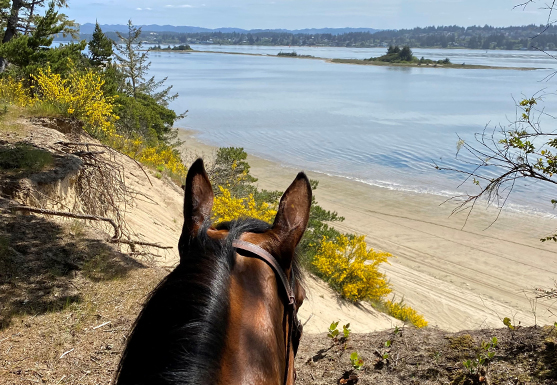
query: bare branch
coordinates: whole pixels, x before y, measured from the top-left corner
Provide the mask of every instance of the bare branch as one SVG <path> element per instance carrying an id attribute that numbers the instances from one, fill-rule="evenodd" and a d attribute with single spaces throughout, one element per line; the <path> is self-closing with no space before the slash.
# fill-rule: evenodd
<path id="1" fill-rule="evenodd" d="M 68 212 L 49 210 L 34 207 L 24 206 L 12 206 L 11 209 L 15 211 L 22 211 L 48 215 L 60 216 L 65 217 L 77 219 L 91 220 L 108 222 L 114 229 L 114 234 L 113 239 L 116 240 L 120 235 L 120 229 L 118 225 L 110 218 L 102 217 L 91 215 L 79 214 Z"/>
<path id="2" fill-rule="evenodd" d="M 114 243 L 125 244 L 131 246 L 133 250 L 135 245 L 136 246 L 142 246 L 153 247 L 166 250 L 173 249 L 173 247 L 171 246 L 164 246 L 156 243 L 152 243 L 134 240 L 115 239 L 113 238 L 110 242 L 110 243 Z"/>

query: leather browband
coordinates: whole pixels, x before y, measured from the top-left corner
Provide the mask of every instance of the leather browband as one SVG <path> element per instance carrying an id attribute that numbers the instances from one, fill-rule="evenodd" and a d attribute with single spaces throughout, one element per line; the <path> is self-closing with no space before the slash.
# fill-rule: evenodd
<path id="1" fill-rule="evenodd" d="M 275 272 L 280 278 L 286 291 L 287 296 L 289 301 L 288 304 L 295 307 L 295 299 L 293 291 L 283 270 L 274 257 L 268 252 L 262 248 L 254 244 L 245 241 L 239 240 L 233 240 L 232 245 L 234 248 L 244 250 L 256 255 L 266 262 Z"/>

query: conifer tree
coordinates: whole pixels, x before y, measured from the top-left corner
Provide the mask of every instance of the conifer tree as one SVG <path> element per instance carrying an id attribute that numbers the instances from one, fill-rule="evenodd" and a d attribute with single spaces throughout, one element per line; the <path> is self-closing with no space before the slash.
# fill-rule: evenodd
<path id="1" fill-rule="evenodd" d="M 128 31 L 127 35 L 123 35 L 117 31 L 117 35 L 123 44 L 116 45 L 116 52 L 115 56 L 120 65 L 120 68 L 126 79 L 126 90 L 128 94 L 136 98 L 141 91 L 141 86 L 145 81 L 145 77 L 151 64 L 148 60 L 148 56 L 149 50 L 143 50 L 143 45 L 140 38 L 142 29 L 134 26 L 130 19 L 128 22 Z"/>
<path id="2" fill-rule="evenodd" d="M 13 0 L 9 1 L 0 0 L 0 23 L 2 38 L 0 46 L 0 72 L 4 70 L 7 62 L 18 62 L 17 65 L 28 63 L 30 56 L 37 54 L 41 50 L 51 45 L 53 39 L 56 34 L 71 35 L 76 38 L 78 34 L 75 22 L 68 19 L 65 14 L 58 12 L 58 8 L 67 6 L 66 0 L 53 0 L 48 2 L 44 16 L 37 15 L 37 11 L 42 9 L 46 4 L 46 0 Z"/>
<path id="3" fill-rule="evenodd" d="M 140 94 L 148 95 L 154 99 L 156 103 L 165 107 L 179 95 L 170 95 L 171 86 L 163 88 L 163 84 L 167 79 L 166 77 L 160 81 L 156 81 L 153 76 L 146 81 L 146 76 L 150 67 L 151 63 L 148 59 L 149 49 L 145 50 L 141 38 L 141 33 L 142 29 L 134 26 L 130 19 L 128 22 L 128 31 L 127 35 L 117 34 L 123 44 L 116 46 L 116 51 L 115 56 L 120 65 L 120 69 L 126 79 L 125 92 L 137 99 Z"/>
<path id="4" fill-rule="evenodd" d="M 105 66 L 111 63 L 111 58 L 113 54 L 113 41 L 106 36 L 102 31 L 101 28 L 97 21 L 95 28 L 92 39 L 88 44 L 89 49 L 90 53 L 90 61 L 92 65 L 97 66 Z"/>

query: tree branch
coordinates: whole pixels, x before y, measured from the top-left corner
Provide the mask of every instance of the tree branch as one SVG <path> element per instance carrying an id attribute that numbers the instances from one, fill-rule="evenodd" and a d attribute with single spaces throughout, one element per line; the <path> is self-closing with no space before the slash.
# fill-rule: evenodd
<path id="1" fill-rule="evenodd" d="M 90 215 L 78 214 L 66 212 L 42 209 L 34 207 L 24 206 L 14 206 L 10 208 L 15 211 L 23 211 L 41 214 L 59 216 L 78 219 L 91 220 L 108 222 L 114 229 L 114 235 L 112 240 L 117 240 L 120 235 L 120 228 L 112 219 L 104 217 Z"/>

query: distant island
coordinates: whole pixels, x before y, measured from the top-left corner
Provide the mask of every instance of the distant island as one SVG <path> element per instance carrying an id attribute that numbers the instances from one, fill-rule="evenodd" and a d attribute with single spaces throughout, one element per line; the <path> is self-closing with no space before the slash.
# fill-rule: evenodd
<path id="1" fill-rule="evenodd" d="M 286 52 L 281 51 L 275 56 L 285 58 L 319 60 L 331 63 L 365 65 L 388 66 L 417 67 L 424 66 L 428 67 L 441 68 L 470 69 L 489 69 L 529 71 L 538 69 L 540 68 L 523 67 L 506 67 L 479 65 L 459 64 L 452 64 L 448 58 L 440 60 L 434 60 L 422 58 L 418 59 L 410 53 L 412 60 L 404 60 L 404 56 L 408 50 L 398 48 L 399 52 L 394 52 L 394 55 L 388 53 L 378 58 L 360 59 L 333 59 L 325 58 L 309 55 L 299 55 L 296 51 Z M 273 55 L 258 53 L 235 52 L 204 50 L 192 50 L 193 53 L 209 53 L 227 55 L 253 56 L 268 57 Z M 388 49 L 396 51 L 396 46 Z M 405 52 L 401 58 L 400 53 Z"/>
<path id="2" fill-rule="evenodd" d="M 498 69 L 521 70 L 533 70 L 536 68 L 501 67 L 478 65 L 456 64 L 452 63 L 449 58 L 438 60 L 427 59 L 422 56 L 419 60 L 413 53 L 408 45 L 401 48 L 398 46 L 390 46 L 388 49 L 386 54 L 379 57 L 373 57 L 366 59 L 331 59 L 330 62 L 344 64 L 374 65 L 393 66 L 415 67 L 426 66 L 451 68 L 466 69 Z"/>
<path id="3" fill-rule="evenodd" d="M 277 56 L 282 57 L 289 57 L 308 58 L 315 58 L 315 56 L 309 55 L 299 55 L 296 51 L 288 52 L 284 52 L 282 51 L 278 53 Z"/>
<path id="4" fill-rule="evenodd" d="M 374 57 L 367 59 L 362 59 L 365 61 L 380 62 L 389 63 L 404 64 L 427 65 L 444 65 L 451 64 L 450 59 L 446 58 L 442 60 L 436 60 L 426 59 L 423 57 L 419 59 L 415 56 L 409 46 L 404 46 L 402 49 L 398 46 L 390 46 L 388 49 L 386 54 L 380 57 Z"/>
<path id="5" fill-rule="evenodd" d="M 395 30 L 381 30 L 370 28 L 330 28 L 291 30 L 279 29 L 262 29 L 248 30 L 236 28 L 221 28 L 212 30 L 204 28 L 184 26 L 180 27 L 173 26 L 143 25 L 141 38 L 145 43 L 166 45 L 171 44 L 286 46 L 321 46 L 367 48 L 373 47 L 406 46 L 414 48 L 439 48 L 495 50 L 557 50 L 557 25 L 542 26 L 536 25 L 503 27 L 481 26 L 460 27 L 456 26 L 434 26 L 422 28 Z M 115 32 L 124 32 L 128 26 L 120 25 L 102 25 L 103 30 L 109 38 L 115 41 L 119 40 Z M 91 40 L 94 24 L 85 24 L 80 27 L 80 39 Z M 69 41 L 71 37 L 58 36 L 57 41 Z M 541 31 L 545 33 L 537 36 Z"/>
<path id="6" fill-rule="evenodd" d="M 166 48 L 162 48 L 161 45 L 156 46 L 151 48 L 152 51 L 193 51 L 193 49 L 187 44 L 183 45 L 179 45 L 171 47 L 169 44 Z"/>

